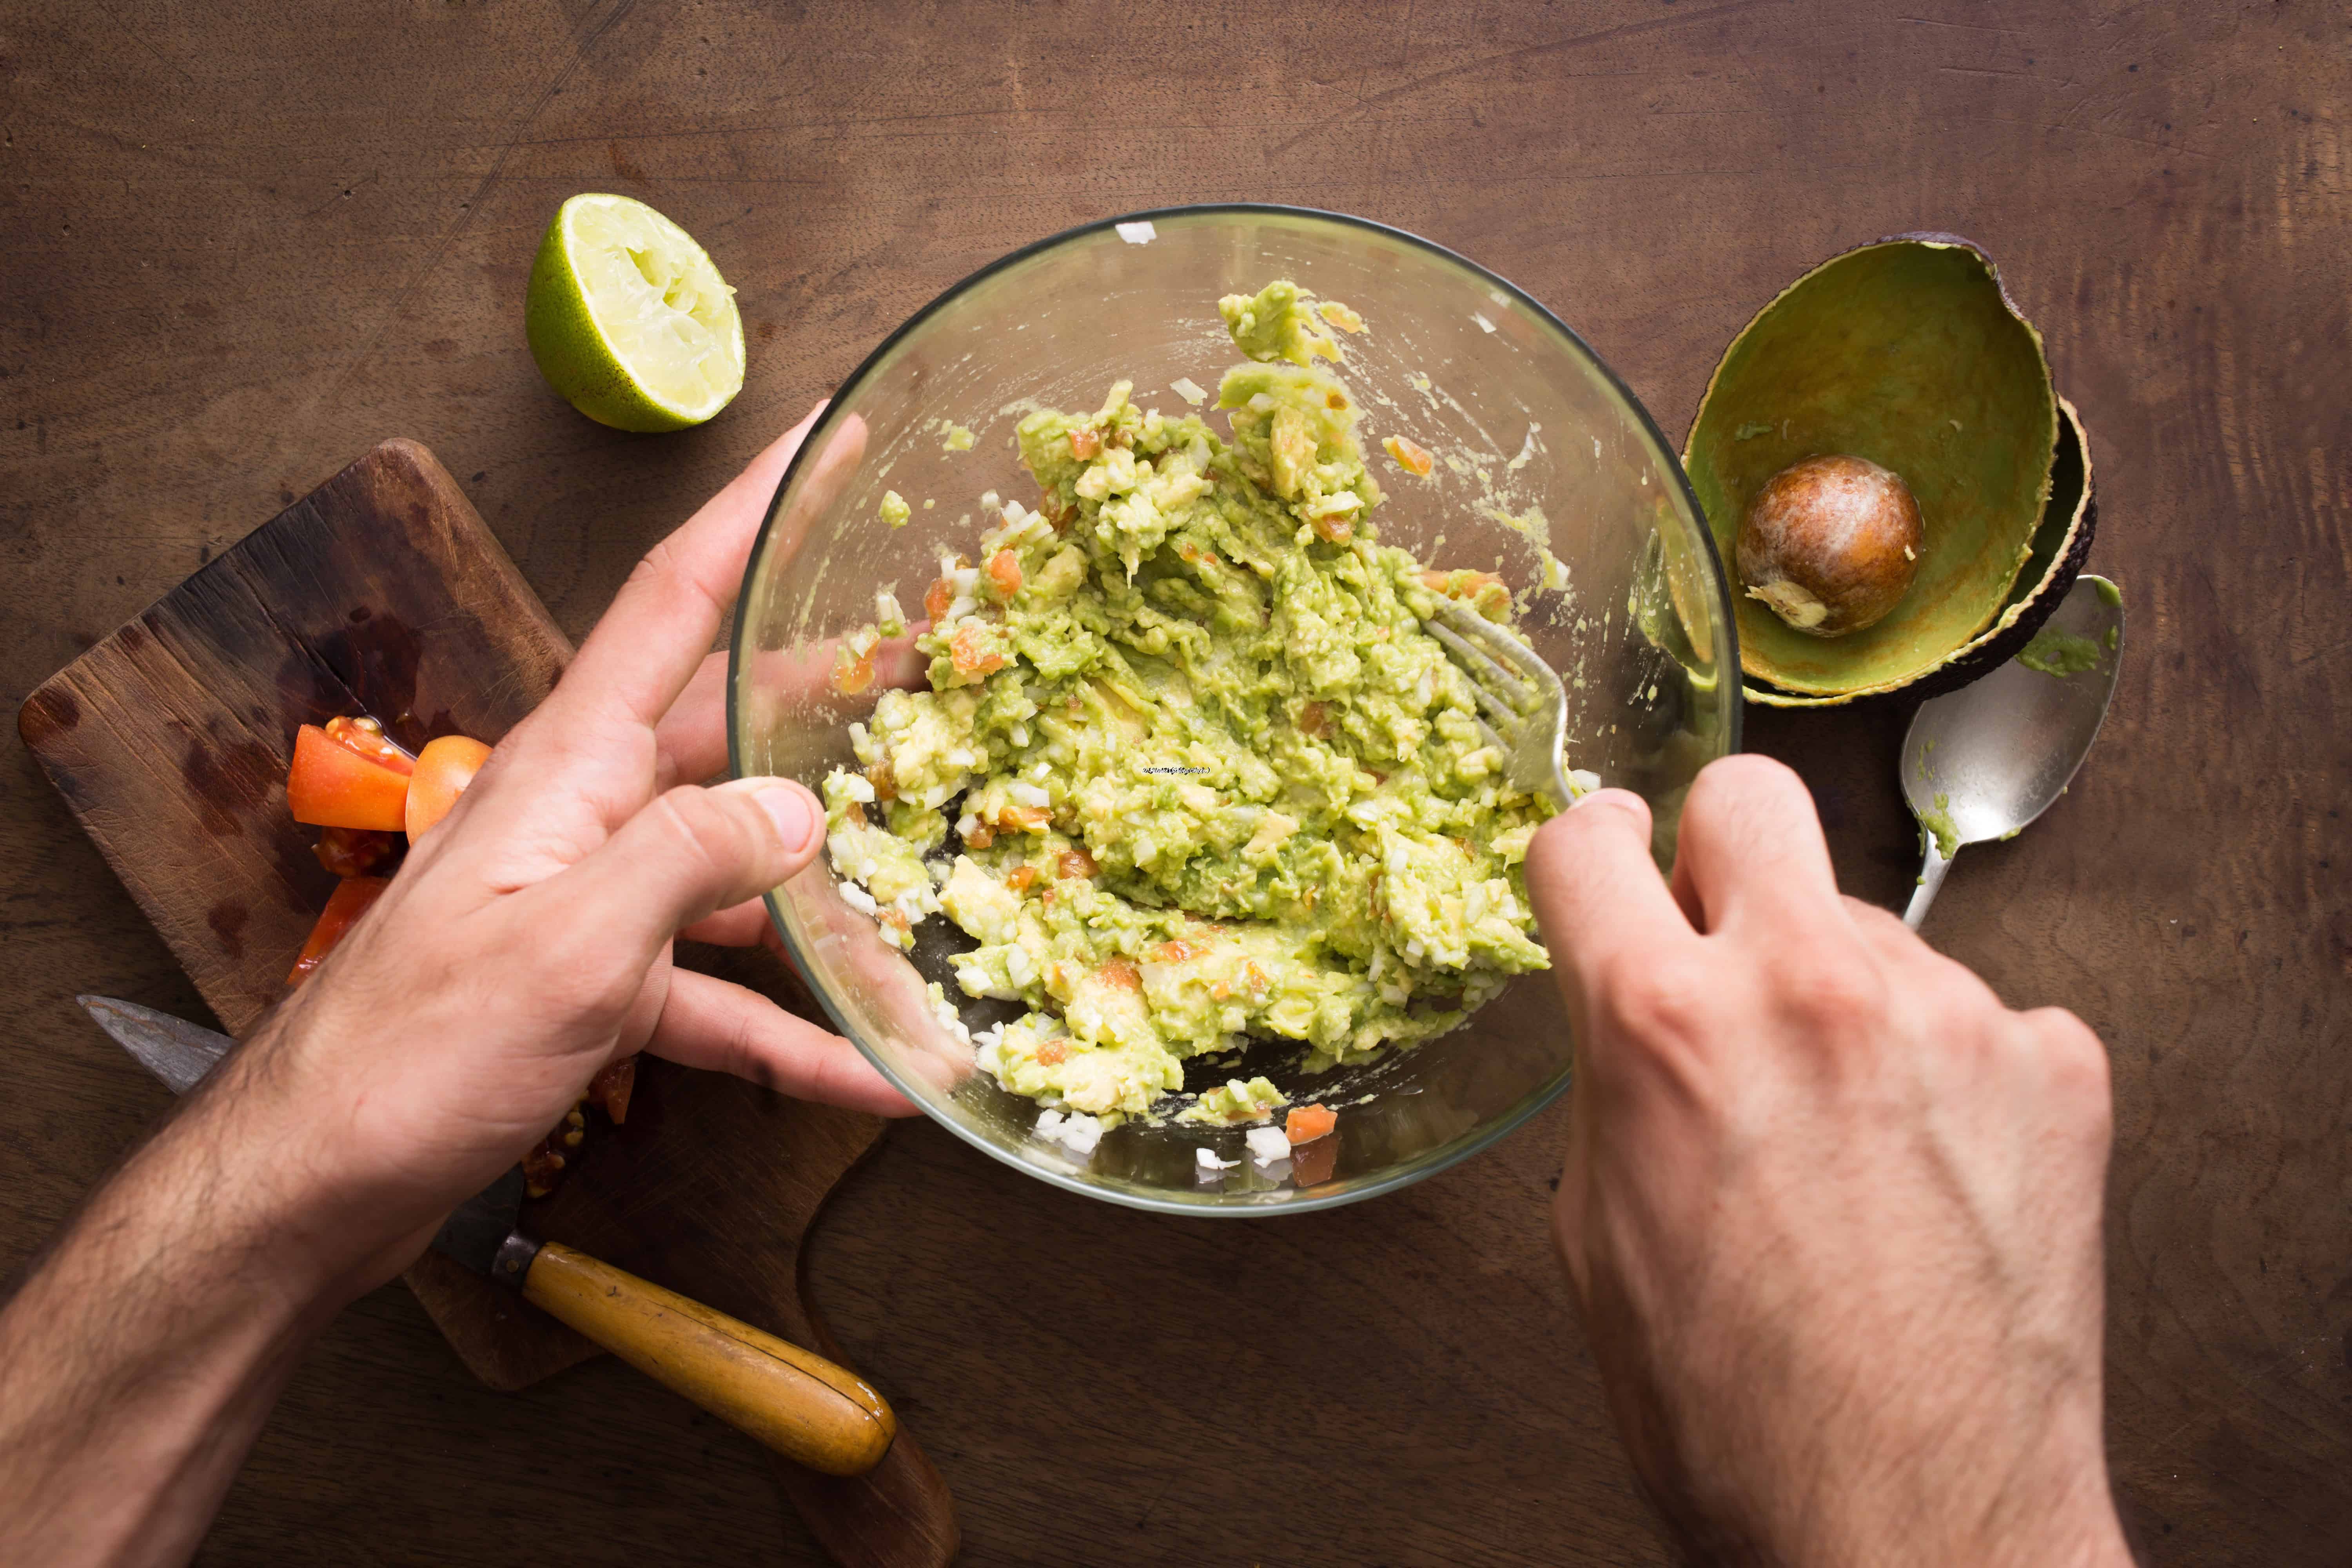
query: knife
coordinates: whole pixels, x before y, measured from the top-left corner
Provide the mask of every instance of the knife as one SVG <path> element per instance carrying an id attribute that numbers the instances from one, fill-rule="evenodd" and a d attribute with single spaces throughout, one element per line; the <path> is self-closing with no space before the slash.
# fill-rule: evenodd
<path id="1" fill-rule="evenodd" d="M 865 1474 L 881 1461 L 896 1435 L 895 1415 L 877 1393 L 849 1371 L 758 1329 L 558 1243 L 532 1240 L 517 1229 L 525 1181 L 518 1164 L 450 1214 L 430 1247 L 507 1288 L 669 1388 L 792 1460 L 823 1473 L 845 1477 Z M 77 999 L 104 1031 L 177 1095 L 197 1085 L 236 1044 L 230 1037 L 150 1007 L 108 997 L 83 994 Z"/>

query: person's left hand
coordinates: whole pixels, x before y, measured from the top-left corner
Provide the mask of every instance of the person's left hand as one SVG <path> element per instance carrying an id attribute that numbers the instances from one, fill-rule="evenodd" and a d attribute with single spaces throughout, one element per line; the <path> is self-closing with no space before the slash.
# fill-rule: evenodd
<path id="1" fill-rule="evenodd" d="M 445 821 L 415 846 L 395 880 L 322 967 L 229 1062 L 207 1093 L 239 1096 L 238 1116 L 270 1118 L 266 1141 L 320 1199 L 321 1226 L 367 1285 L 410 1261 L 446 1211 L 492 1180 L 565 1116 L 600 1068 L 640 1048 L 689 1066 L 727 1070 L 793 1095 L 892 1116 L 914 1110 L 849 1044 L 740 986 L 670 965 L 675 933 L 747 942 L 767 923 L 753 900 L 807 866 L 824 841 L 824 810 L 800 784 L 769 778 L 697 785 L 725 767 L 725 655 L 707 653 L 736 591 L 766 503 L 810 422 L 803 421 L 643 560 L 544 705 L 503 740 Z M 835 439 L 860 447 L 855 426 Z"/>

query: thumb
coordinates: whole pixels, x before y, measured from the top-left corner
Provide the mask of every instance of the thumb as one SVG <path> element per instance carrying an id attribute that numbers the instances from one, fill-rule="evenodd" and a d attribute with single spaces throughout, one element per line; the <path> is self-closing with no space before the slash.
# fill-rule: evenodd
<path id="1" fill-rule="evenodd" d="M 651 955 L 681 927 L 768 891 L 808 866 L 824 841 L 824 813 L 813 793 L 794 781 L 751 777 L 709 787 L 682 785 L 662 794 L 625 823 L 605 843 L 569 869 L 533 889 L 572 921 L 589 912 L 611 936 Z"/>

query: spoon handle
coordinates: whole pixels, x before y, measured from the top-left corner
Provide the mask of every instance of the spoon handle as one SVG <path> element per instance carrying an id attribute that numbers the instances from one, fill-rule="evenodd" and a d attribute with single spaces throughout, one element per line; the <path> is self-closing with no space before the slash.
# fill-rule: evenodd
<path id="1" fill-rule="evenodd" d="M 1951 862 L 1951 858 L 1943 855 L 1934 835 L 1927 834 L 1926 857 L 1916 891 L 1904 914 L 1905 925 L 1915 931 L 1918 929 L 1942 885 Z"/>

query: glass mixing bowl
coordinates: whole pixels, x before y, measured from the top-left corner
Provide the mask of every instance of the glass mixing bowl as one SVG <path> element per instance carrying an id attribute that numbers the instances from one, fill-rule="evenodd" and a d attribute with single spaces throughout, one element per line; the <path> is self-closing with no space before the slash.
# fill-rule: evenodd
<path id="1" fill-rule="evenodd" d="M 1094 410 L 1113 380 L 1133 379 L 1136 404 L 1176 415 L 1237 361 L 1215 302 L 1283 277 L 1360 311 L 1370 330 L 1342 339 L 1368 449 L 1389 500 L 1375 514 L 1379 536 L 1434 566 L 1495 569 L 1522 595 L 1522 633 L 1570 685 L 1568 762 L 1650 800 L 1665 864 L 1685 788 L 1697 769 L 1739 743 L 1739 666 L 1725 574 L 1674 451 L 1625 385 L 1549 310 L 1505 280 L 1424 239 L 1358 218 L 1281 206 L 1230 205 L 1155 211 L 1074 229 L 1011 254 L 956 285 L 899 328 L 844 383 L 786 474 L 751 559 L 733 638 L 730 723 L 737 773 L 791 776 L 814 787 L 834 765 L 855 763 L 846 730 L 875 700 L 832 691 L 833 641 L 873 621 L 877 587 L 891 584 L 912 610 L 946 555 L 974 549 L 982 492 L 1035 500 L 1011 439 L 1017 419 L 1035 406 Z M 1268 1167 L 1246 1157 L 1241 1131 L 1128 1121 L 1083 1158 L 1037 1135 L 1038 1105 L 1001 1090 L 926 990 L 936 980 L 973 1031 L 1018 1009 L 961 997 L 946 958 L 971 944 L 943 916 L 921 922 L 914 952 L 903 955 L 838 894 L 824 858 L 768 899 L 786 946 L 836 1026 L 929 1115 L 976 1148 L 1054 1184 L 1137 1207 L 1193 1215 L 1262 1215 L 1332 1206 L 1409 1184 L 1486 1147 L 1549 1102 L 1569 1082 L 1570 1037 L 1551 974 L 1523 974 L 1452 1035 L 1317 1075 L 1299 1070 L 1297 1045 L 1268 1042 L 1190 1087 L 1263 1071 L 1296 1100 L 1342 1108 L 1337 1132 Z M 1404 474 L 1378 452 L 1387 434 L 1405 435 L 1441 458 L 1427 480 Z M 886 489 L 907 499 L 912 521 L 894 530 L 877 518 Z M 1203 1173 L 1194 1152 L 1205 1144 L 1234 1166 Z M 950 448 L 950 426 L 973 433 L 969 449 Z"/>

